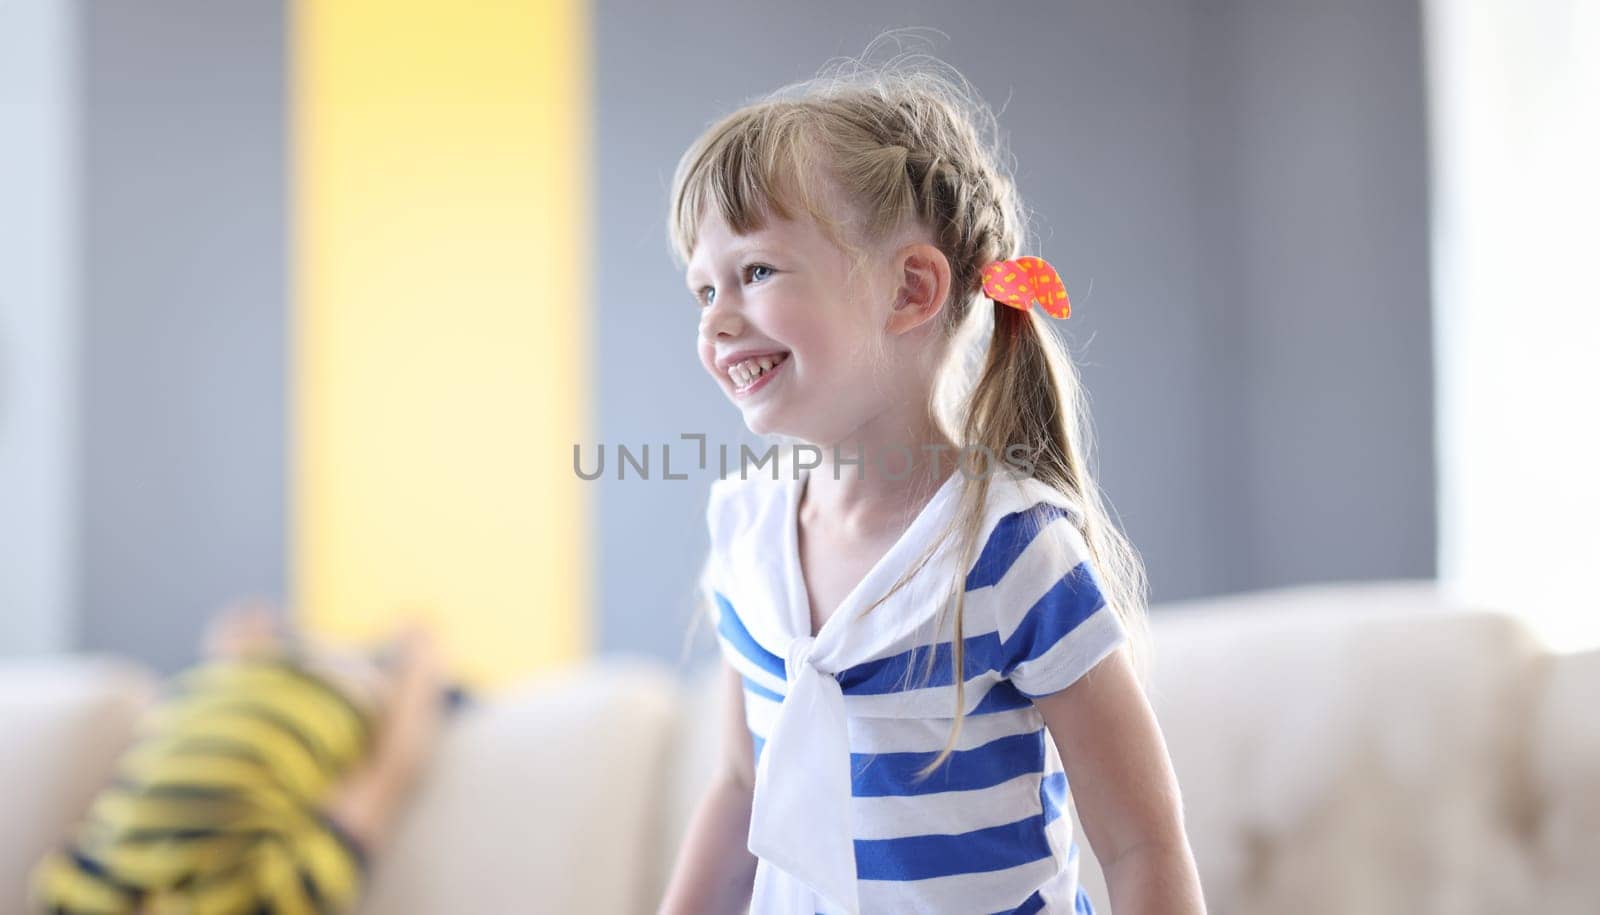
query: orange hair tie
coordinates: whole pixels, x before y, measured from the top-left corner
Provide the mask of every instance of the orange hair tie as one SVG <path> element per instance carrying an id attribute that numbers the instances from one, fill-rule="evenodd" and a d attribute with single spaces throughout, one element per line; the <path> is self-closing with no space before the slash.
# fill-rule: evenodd
<path id="1" fill-rule="evenodd" d="M 996 301 L 1026 312 L 1036 300 L 1047 314 L 1062 319 L 1069 317 L 1071 308 L 1064 284 L 1056 270 L 1041 257 L 1025 256 L 1016 259 L 992 262 L 982 269 L 984 294 Z"/>

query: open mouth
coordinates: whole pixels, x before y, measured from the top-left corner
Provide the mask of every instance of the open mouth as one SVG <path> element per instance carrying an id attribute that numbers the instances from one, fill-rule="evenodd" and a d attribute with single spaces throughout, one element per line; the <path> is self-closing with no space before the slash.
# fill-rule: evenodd
<path id="1" fill-rule="evenodd" d="M 728 375 L 735 388 L 735 393 L 746 393 L 759 387 L 784 364 L 788 361 L 789 353 L 783 353 L 763 356 L 746 360 L 729 368 Z"/>

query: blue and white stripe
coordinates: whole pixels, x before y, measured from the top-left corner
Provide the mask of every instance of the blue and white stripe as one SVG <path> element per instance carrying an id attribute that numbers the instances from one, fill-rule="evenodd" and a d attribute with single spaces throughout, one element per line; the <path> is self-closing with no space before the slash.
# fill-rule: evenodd
<path id="1" fill-rule="evenodd" d="M 914 775 L 944 747 L 952 722 L 954 675 L 951 643 L 924 644 L 849 667 L 836 675 L 849 711 L 854 838 L 862 911 L 1017 912 L 1090 912 L 1088 900 L 1077 885 L 1078 852 L 1068 815 L 1069 789 L 1059 755 L 1031 700 L 1069 686 L 1126 638 L 1119 620 L 1105 603 L 1087 549 L 1070 511 L 1047 497 L 999 516 L 986 533 L 978 558 L 965 579 L 963 679 L 966 716 L 951 759 L 924 781 Z M 758 760 L 786 694 L 784 660 L 759 641 L 747 621 L 751 615 L 770 611 L 755 593 L 743 608 L 707 578 L 722 655 L 743 676 L 746 717 Z M 928 652 L 934 653 L 931 677 L 923 681 Z"/>

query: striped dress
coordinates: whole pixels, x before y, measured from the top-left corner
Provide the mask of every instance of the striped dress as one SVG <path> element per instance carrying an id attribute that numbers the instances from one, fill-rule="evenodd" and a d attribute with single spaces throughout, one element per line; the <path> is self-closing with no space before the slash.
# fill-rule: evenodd
<path id="1" fill-rule="evenodd" d="M 758 858 L 753 915 L 868 913 L 1091 913 L 1089 900 L 1078 884 L 1078 848 L 1069 814 L 1070 789 L 1058 752 L 1031 700 L 1066 688 L 1127 639 L 1125 630 L 1100 593 L 1071 501 L 1035 478 L 994 477 L 975 564 L 957 569 L 952 538 L 911 582 L 864 618 L 855 612 L 883 593 L 953 518 L 964 477 L 954 472 L 900 538 L 815 634 L 798 557 L 798 507 L 808 473 L 791 477 L 717 480 L 706 509 L 712 548 L 701 582 L 723 657 L 742 677 L 748 726 L 758 765 L 750 847 Z M 936 598 L 954 573 L 964 575 L 965 719 L 953 757 L 923 781 L 914 774 L 946 745 L 955 699 L 949 624 L 941 642 L 931 635 Z M 784 731 L 782 758 L 768 760 L 778 730 Z M 923 680 L 930 651 L 933 676 Z"/>
<path id="2" fill-rule="evenodd" d="M 31 909 L 44 913 L 114 915 L 133 913 L 204 915 L 318 915 L 349 910 L 359 898 L 368 866 L 363 849 L 318 809 L 340 778 L 364 757 L 370 744 L 370 713 L 324 680 L 285 660 L 219 661 L 184 673 L 143 724 L 140 739 L 119 761 L 115 782 L 95 798 L 86 818 L 69 841 L 34 868 Z"/>

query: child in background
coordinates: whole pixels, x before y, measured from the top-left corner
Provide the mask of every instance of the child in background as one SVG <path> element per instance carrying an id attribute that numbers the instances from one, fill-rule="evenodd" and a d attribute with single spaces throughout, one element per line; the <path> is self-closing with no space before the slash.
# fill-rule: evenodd
<path id="1" fill-rule="evenodd" d="M 119 760 L 113 783 L 100 793 L 69 842 L 38 865 L 33 878 L 33 910 L 47 914 L 238 915 L 265 912 L 324 914 L 349 911 L 361 897 L 370 857 L 382 847 L 433 746 L 443 705 L 440 661 L 430 635 L 417 627 L 404 632 L 376 657 L 301 641 L 271 608 L 256 604 L 225 612 L 207 631 L 204 664 L 178 675 L 140 726 L 138 741 Z"/>
<path id="2" fill-rule="evenodd" d="M 815 461 L 784 461 L 714 481 L 706 513 L 712 550 L 700 583 L 726 666 L 725 756 L 693 818 L 661 910 L 664 915 L 863 913 L 1090 913 L 1066 805 L 1075 802 L 1119 915 L 1196 915 L 1205 911 L 1171 763 L 1141 682 L 1145 587 L 1138 557 L 1112 522 L 1089 470 L 1086 402 L 1074 368 L 1046 317 L 1068 317 L 1066 287 L 1052 265 L 1028 252 L 1021 200 L 980 128 L 993 117 L 936 69 L 833 74 L 781 90 L 719 119 L 683 154 L 673 183 L 669 231 L 699 313 L 698 358 L 753 432 L 809 446 Z"/>

